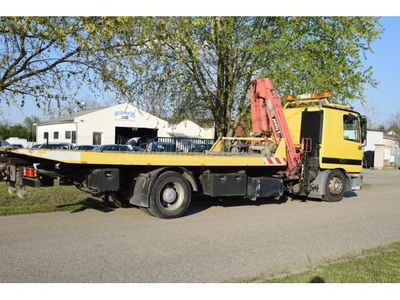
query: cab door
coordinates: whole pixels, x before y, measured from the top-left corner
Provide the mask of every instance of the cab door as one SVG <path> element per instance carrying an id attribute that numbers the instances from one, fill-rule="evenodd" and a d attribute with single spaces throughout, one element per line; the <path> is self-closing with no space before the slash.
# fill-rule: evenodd
<path id="1" fill-rule="evenodd" d="M 358 173 L 362 171 L 362 141 L 361 134 L 360 117 L 357 113 L 347 110 L 335 108 L 324 108 L 324 118 L 322 130 L 322 141 L 320 145 L 320 165 L 321 169 L 332 169 L 341 168 L 350 173 Z"/>
<path id="2" fill-rule="evenodd" d="M 341 156 L 341 164 L 342 168 L 349 172 L 361 172 L 362 168 L 362 159 L 363 155 L 362 144 L 361 128 L 360 123 L 360 117 L 354 113 L 348 112 L 350 113 L 344 113 L 342 118 L 343 124 L 343 142 L 341 146 L 343 153 Z"/>

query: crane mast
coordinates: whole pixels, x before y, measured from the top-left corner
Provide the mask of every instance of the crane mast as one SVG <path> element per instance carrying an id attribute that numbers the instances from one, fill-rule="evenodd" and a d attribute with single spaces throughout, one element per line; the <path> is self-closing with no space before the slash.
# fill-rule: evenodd
<path id="1" fill-rule="evenodd" d="M 287 168 L 286 172 L 289 177 L 293 176 L 300 163 L 300 154 L 296 152 L 292 137 L 282 108 L 281 100 L 277 94 L 271 82 L 267 77 L 262 79 L 254 80 L 251 84 L 250 91 L 252 122 L 252 135 L 255 136 L 269 137 L 269 131 L 272 127 L 274 141 L 278 143 L 281 138 L 284 138 L 286 143 L 287 161 Z"/>

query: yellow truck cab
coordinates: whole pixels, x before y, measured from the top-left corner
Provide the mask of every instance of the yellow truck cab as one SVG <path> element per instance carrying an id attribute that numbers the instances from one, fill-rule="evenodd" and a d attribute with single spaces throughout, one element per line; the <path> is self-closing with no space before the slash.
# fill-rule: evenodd
<path id="1" fill-rule="evenodd" d="M 362 170 L 363 147 L 366 140 L 366 118 L 358 113 L 352 110 L 348 106 L 329 103 L 328 98 L 333 94 L 329 92 L 325 92 L 299 96 L 295 98 L 282 98 L 287 101 L 284 106 L 284 111 L 294 143 L 300 148 L 302 139 L 308 138 L 312 141 L 309 147 L 310 167 L 318 168 L 319 177 L 324 174 L 324 170 L 338 170 L 348 177 L 352 190 L 360 189 L 362 185 L 362 179 L 360 174 Z M 317 177 L 313 183 L 315 186 L 323 184 L 324 180 Z M 315 196 L 312 191 L 309 196 Z"/>

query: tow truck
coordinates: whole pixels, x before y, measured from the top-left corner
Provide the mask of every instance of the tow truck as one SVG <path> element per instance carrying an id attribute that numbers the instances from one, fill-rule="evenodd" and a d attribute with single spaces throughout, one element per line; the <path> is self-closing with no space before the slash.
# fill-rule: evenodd
<path id="1" fill-rule="evenodd" d="M 366 118 L 347 106 L 330 103 L 328 99 L 333 95 L 327 92 L 280 99 L 269 78 L 262 78 L 252 81 L 250 89 L 250 102 L 252 122 L 252 131 L 249 137 L 219 137 L 210 150 L 204 153 L 100 152 L 73 150 L 41 149 L 13 149 L 6 147 L 0 148 L 0 170 L 2 179 L 9 184 L 8 192 L 23 198 L 26 194 L 25 186 L 41 187 L 52 186 L 57 178 L 64 184 L 72 184 L 84 191 L 112 202 L 121 207 L 136 206 L 153 216 L 166 219 L 182 217 L 189 207 L 193 194 L 199 194 L 222 198 L 231 197 L 255 200 L 262 198 L 279 198 L 285 195 L 295 195 L 335 202 L 342 200 L 346 191 L 362 189 L 362 149 L 366 141 Z"/>

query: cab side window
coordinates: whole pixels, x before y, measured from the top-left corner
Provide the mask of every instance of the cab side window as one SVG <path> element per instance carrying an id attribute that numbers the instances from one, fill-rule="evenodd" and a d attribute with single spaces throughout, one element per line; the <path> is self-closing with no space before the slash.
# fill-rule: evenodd
<path id="1" fill-rule="evenodd" d="M 359 122 L 357 117 L 351 114 L 349 114 L 343 116 L 344 139 L 347 140 L 358 142 L 360 142 L 360 133 Z"/>

